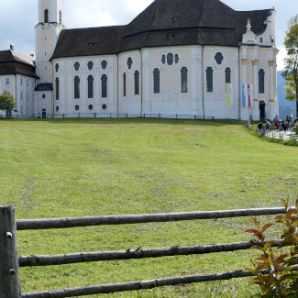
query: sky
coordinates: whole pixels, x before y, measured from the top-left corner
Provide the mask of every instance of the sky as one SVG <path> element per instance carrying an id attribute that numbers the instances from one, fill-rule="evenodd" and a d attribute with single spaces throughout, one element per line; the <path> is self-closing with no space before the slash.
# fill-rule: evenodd
<path id="1" fill-rule="evenodd" d="M 92 27 L 114 25 L 123 25 L 129 23 L 133 18 L 150 4 L 153 0 L 63 0 L 63 22 L 66 28 L 71 28 Z M 37 22 L 37 4 L 38 0 L 0 0 L 0 50 L 8 49 L 10 44 L 14 45 L 17 51 L 27 53 L 34 53 L 34 27 Z M 236 10 L 251 10 L 272 8 L 275 7 L 277 14 L 277 24 L 276 28 L 277 38 L 277 46 L 280 51 L 278 57 L 278 69 L 283 69 L 283 60 L 286 54 L 284 49 L 283 42 L 290 18 L 298 13 L 298 0 L 221 0 L 226 4 Z"/>

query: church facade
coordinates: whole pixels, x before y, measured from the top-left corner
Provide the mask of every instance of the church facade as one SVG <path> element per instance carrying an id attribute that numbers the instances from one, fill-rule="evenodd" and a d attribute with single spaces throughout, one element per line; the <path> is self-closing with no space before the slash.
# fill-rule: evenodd
<path id="1" fill-rule="evenodd" d="M 38 0 L 38 23 L 35 28 L 36 34 L 35 79 L 34 98 L 31 109 L 21 109 L 19 104 L 16 109 L 21 116 L 54 117 L 104 117 L 110 115 L 142 115 L 166 117 L 189 117 L 249 120 L 247 119 L 274 118 L 278 113 L 278 104 L 276 96 L 276 59 L 277 51 L 275 45 L 275 10 L 236 11 L 218 0 L 156 0 L 128 25 L 77 29 L 65 29 L 63 25 L 63 14 L 61 0 Z"/>

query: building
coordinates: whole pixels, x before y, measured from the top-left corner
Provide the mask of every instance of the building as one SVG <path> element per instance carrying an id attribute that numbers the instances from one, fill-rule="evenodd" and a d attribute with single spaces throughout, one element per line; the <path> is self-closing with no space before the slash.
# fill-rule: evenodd
<path id="1" fill-rule="evenodd" d="M 166 117 L 184 117 L 195 116 L 205 118 L 232 119 L 247 119 L 274 118 L 278 112 L 278 104 L 276 96 L 275 10 L 236 11 L 218 0 L 156 0 L 130 23 L 124 26 L 72 29 L 64 29 L 61 0 L 38 0 L 38 23 L 35 28 L 36 32 L 36 58 L 35 62 L 37 79 L 35 88 L 34 111 L 35 116 L 101 117 L 105 115 L 138 115 L 143 114 Z"/>
<path id="2" fill-rule="evenodd" d="M 0 51 L 0 94 L 7 90 L 16 100 L 17 105 L 15 110 L 14 115 L 20 115 L 30 117 L 34 116 L 34 90 L 36 82 L 35 66 L 34 65 L 33 57 L 24 55 L 16 52 L 11 45 L 11 50 Z M 0 111 L 0 116 L 5 115 L 4 111 Z"/>

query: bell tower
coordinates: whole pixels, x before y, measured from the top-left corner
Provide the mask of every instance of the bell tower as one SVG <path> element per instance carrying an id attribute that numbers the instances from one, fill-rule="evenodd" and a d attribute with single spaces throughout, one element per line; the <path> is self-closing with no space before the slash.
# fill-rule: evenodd
<path id="1" fill-rule="evenodd" d="M 36 39 L 35 52 L 36 50 L 36 72 L 40 79 L 39 83 L 52 83 L 53 77 L 52 71 L 52 66 L 50 60 L 53 54 L 60 33 L 63 28 L 62 19 L 62 0 L 38 0 L 38 23 L 35 27 Z"/>

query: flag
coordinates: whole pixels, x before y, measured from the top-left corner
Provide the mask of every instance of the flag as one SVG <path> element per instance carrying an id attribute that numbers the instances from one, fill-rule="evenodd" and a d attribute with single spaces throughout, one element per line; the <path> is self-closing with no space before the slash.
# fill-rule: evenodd
<path id="1" fill-rule="evenodd" d="M 226 83 L 226 92 L 227 104 L 229 108 L 231 107 L 232 103 L 233 95 L 233 91 L 232 84 L 230 83 Z"/>
<path id="2" fill-rule="evenodd" d="M 252 107 L 253 105 L 253 85 L 251 84 L 243 84 L 242 87 L 242 107 Z"/>
<path id="3" fill-rule="evenodd" d="M 242 107 L 246 107 L 247 105 L 247 91 L 246 84 L 243 84 L 242 87 Z"/>

